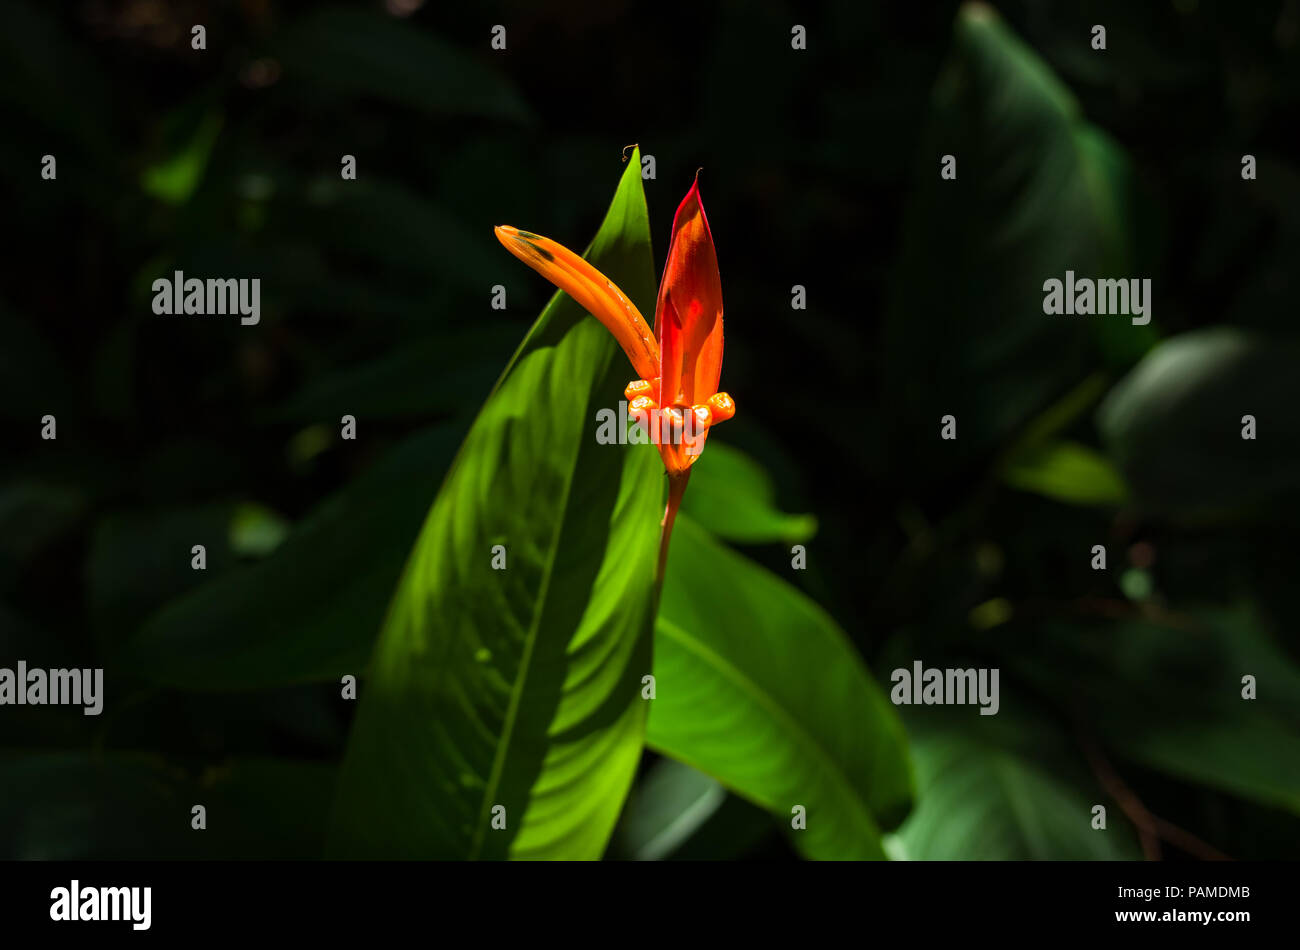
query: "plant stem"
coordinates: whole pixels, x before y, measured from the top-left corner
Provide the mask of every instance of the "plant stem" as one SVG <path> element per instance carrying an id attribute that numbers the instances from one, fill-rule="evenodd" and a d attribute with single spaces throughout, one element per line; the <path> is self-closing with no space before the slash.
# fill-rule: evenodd
<path id="1" fill-rule="evenodd" d="M 655 579 L 657 590 L 661 589 L 664 579 L 671 535 L 675 520 L 692 470 L 688 468 L 679 475 L 669 475 L 669 495 L 665 512 L 661 525 L 661 537 Z"/>

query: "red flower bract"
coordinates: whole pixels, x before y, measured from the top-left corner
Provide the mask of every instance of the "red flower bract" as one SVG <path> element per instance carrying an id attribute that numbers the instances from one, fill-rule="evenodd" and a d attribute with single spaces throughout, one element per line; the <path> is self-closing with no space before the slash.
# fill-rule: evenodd
<path id="1" fill-rule="evenodd" d="M 697 179 L 677 209 L 668 256 L 659 291 L 656 312 L 655 333 L 660 349 L 660 375 L 656 389 L 658 407 L 692 414 L 697 406 L 709 412 L 696 414 L 699 442 L 695 445 L 659 443 L 669 474 L 685 472 L 699 455 L 709 424 L 728 418 L 735 412 L 729 398 L 719 407 L 708 402 L 718 394 L 723 348 L 723 309 L 720 276 L 712 236 L 700 198 Z"/>

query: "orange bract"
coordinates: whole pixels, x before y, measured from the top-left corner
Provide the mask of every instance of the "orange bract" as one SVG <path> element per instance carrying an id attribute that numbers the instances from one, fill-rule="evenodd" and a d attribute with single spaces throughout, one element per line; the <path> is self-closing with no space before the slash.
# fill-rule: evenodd
<path id="1" fill-rule="evenodd" d="M 726 394 L 718 394 L 723 348 L 723 309 L 720 276 L 711 232 L 698 192 L 698 176 L 675 214 L 670 246 L 657 300 L 655 330 L 660 347 L 660 373 L 658 383 L 653 389 L 656 399 L 645 407 L 649 410 L 661 409 L 675 425 L 689 420 L 696 438 L 694 442 L 660 440 L 660 451 L 670 476 L 687 471 L 702 450 L 709 426 L 734 415 L 734 404 Z"/>

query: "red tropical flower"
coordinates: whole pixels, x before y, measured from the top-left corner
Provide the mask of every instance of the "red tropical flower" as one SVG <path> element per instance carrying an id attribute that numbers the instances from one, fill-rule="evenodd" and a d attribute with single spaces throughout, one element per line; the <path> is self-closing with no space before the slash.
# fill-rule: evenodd
<path id="1" fill-rule="evenodd" d="M 641 378 L 628 384 L 629 413 L 648 421 L 651 438 L 656 441 L 671 483 L 664 519 L 660 558 L 661 577 L 672 526 L 694 462 L 699 458 L 710 426 L 733 417 L 736 408 L 729 394 L 718 391 L 723 351 L 723 309 L 719 271 L 712 236 L 700 198 L 697 178 L 676 211 L 666 265 L 659 288 L 653 334 L 632 301 L 610 280 L 576 254 L 552 240 L 508 226 L 496 227 L 496 236 L 507 249 L 568 294 L 611 331 Z"/>

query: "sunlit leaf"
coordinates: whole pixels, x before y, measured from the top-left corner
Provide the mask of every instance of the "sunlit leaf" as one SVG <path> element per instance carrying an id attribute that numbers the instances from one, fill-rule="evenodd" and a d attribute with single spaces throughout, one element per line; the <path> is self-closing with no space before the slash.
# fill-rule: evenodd
<path id="1" fill-rule="evenodd" d="M 810 858 L 882 858 L 880 831 L 898 824 L 911 802 L 911 778 L 901 721 L 840 628 L 820 607 L 787 583 L 717 543 L 687 518 L 680 518 L 674 536 L 655 639 L 656 698 L 651 705 L 648 741 L 658 751 L 695 767 L 789 823 L 795 806 L 806 808 L 807 830 L 792 832 L 792 843 Z"/>
<path id="2" fill-rule="evenodd" d="M 364 689 L 344 764 L 332 838 L 333 853 L 348 856 L 475 858 L 597 858 L 603 853 L 643 749 L 646 708 L 640 685 L 650 666 L 654 563 L 663 499 L 662 468 L 655 450 L 645 445 L 601 445 L 595 438 L 596 409 L 617 405 L 630 370 L 614 339 L 565 294 L 557 294 L 537 321 L 475 422 L 430 510 L 391 607 Z M 653 266 L 638 157 L 635 150 L 587 257 L 647 312 L 654 298 Z"/>

